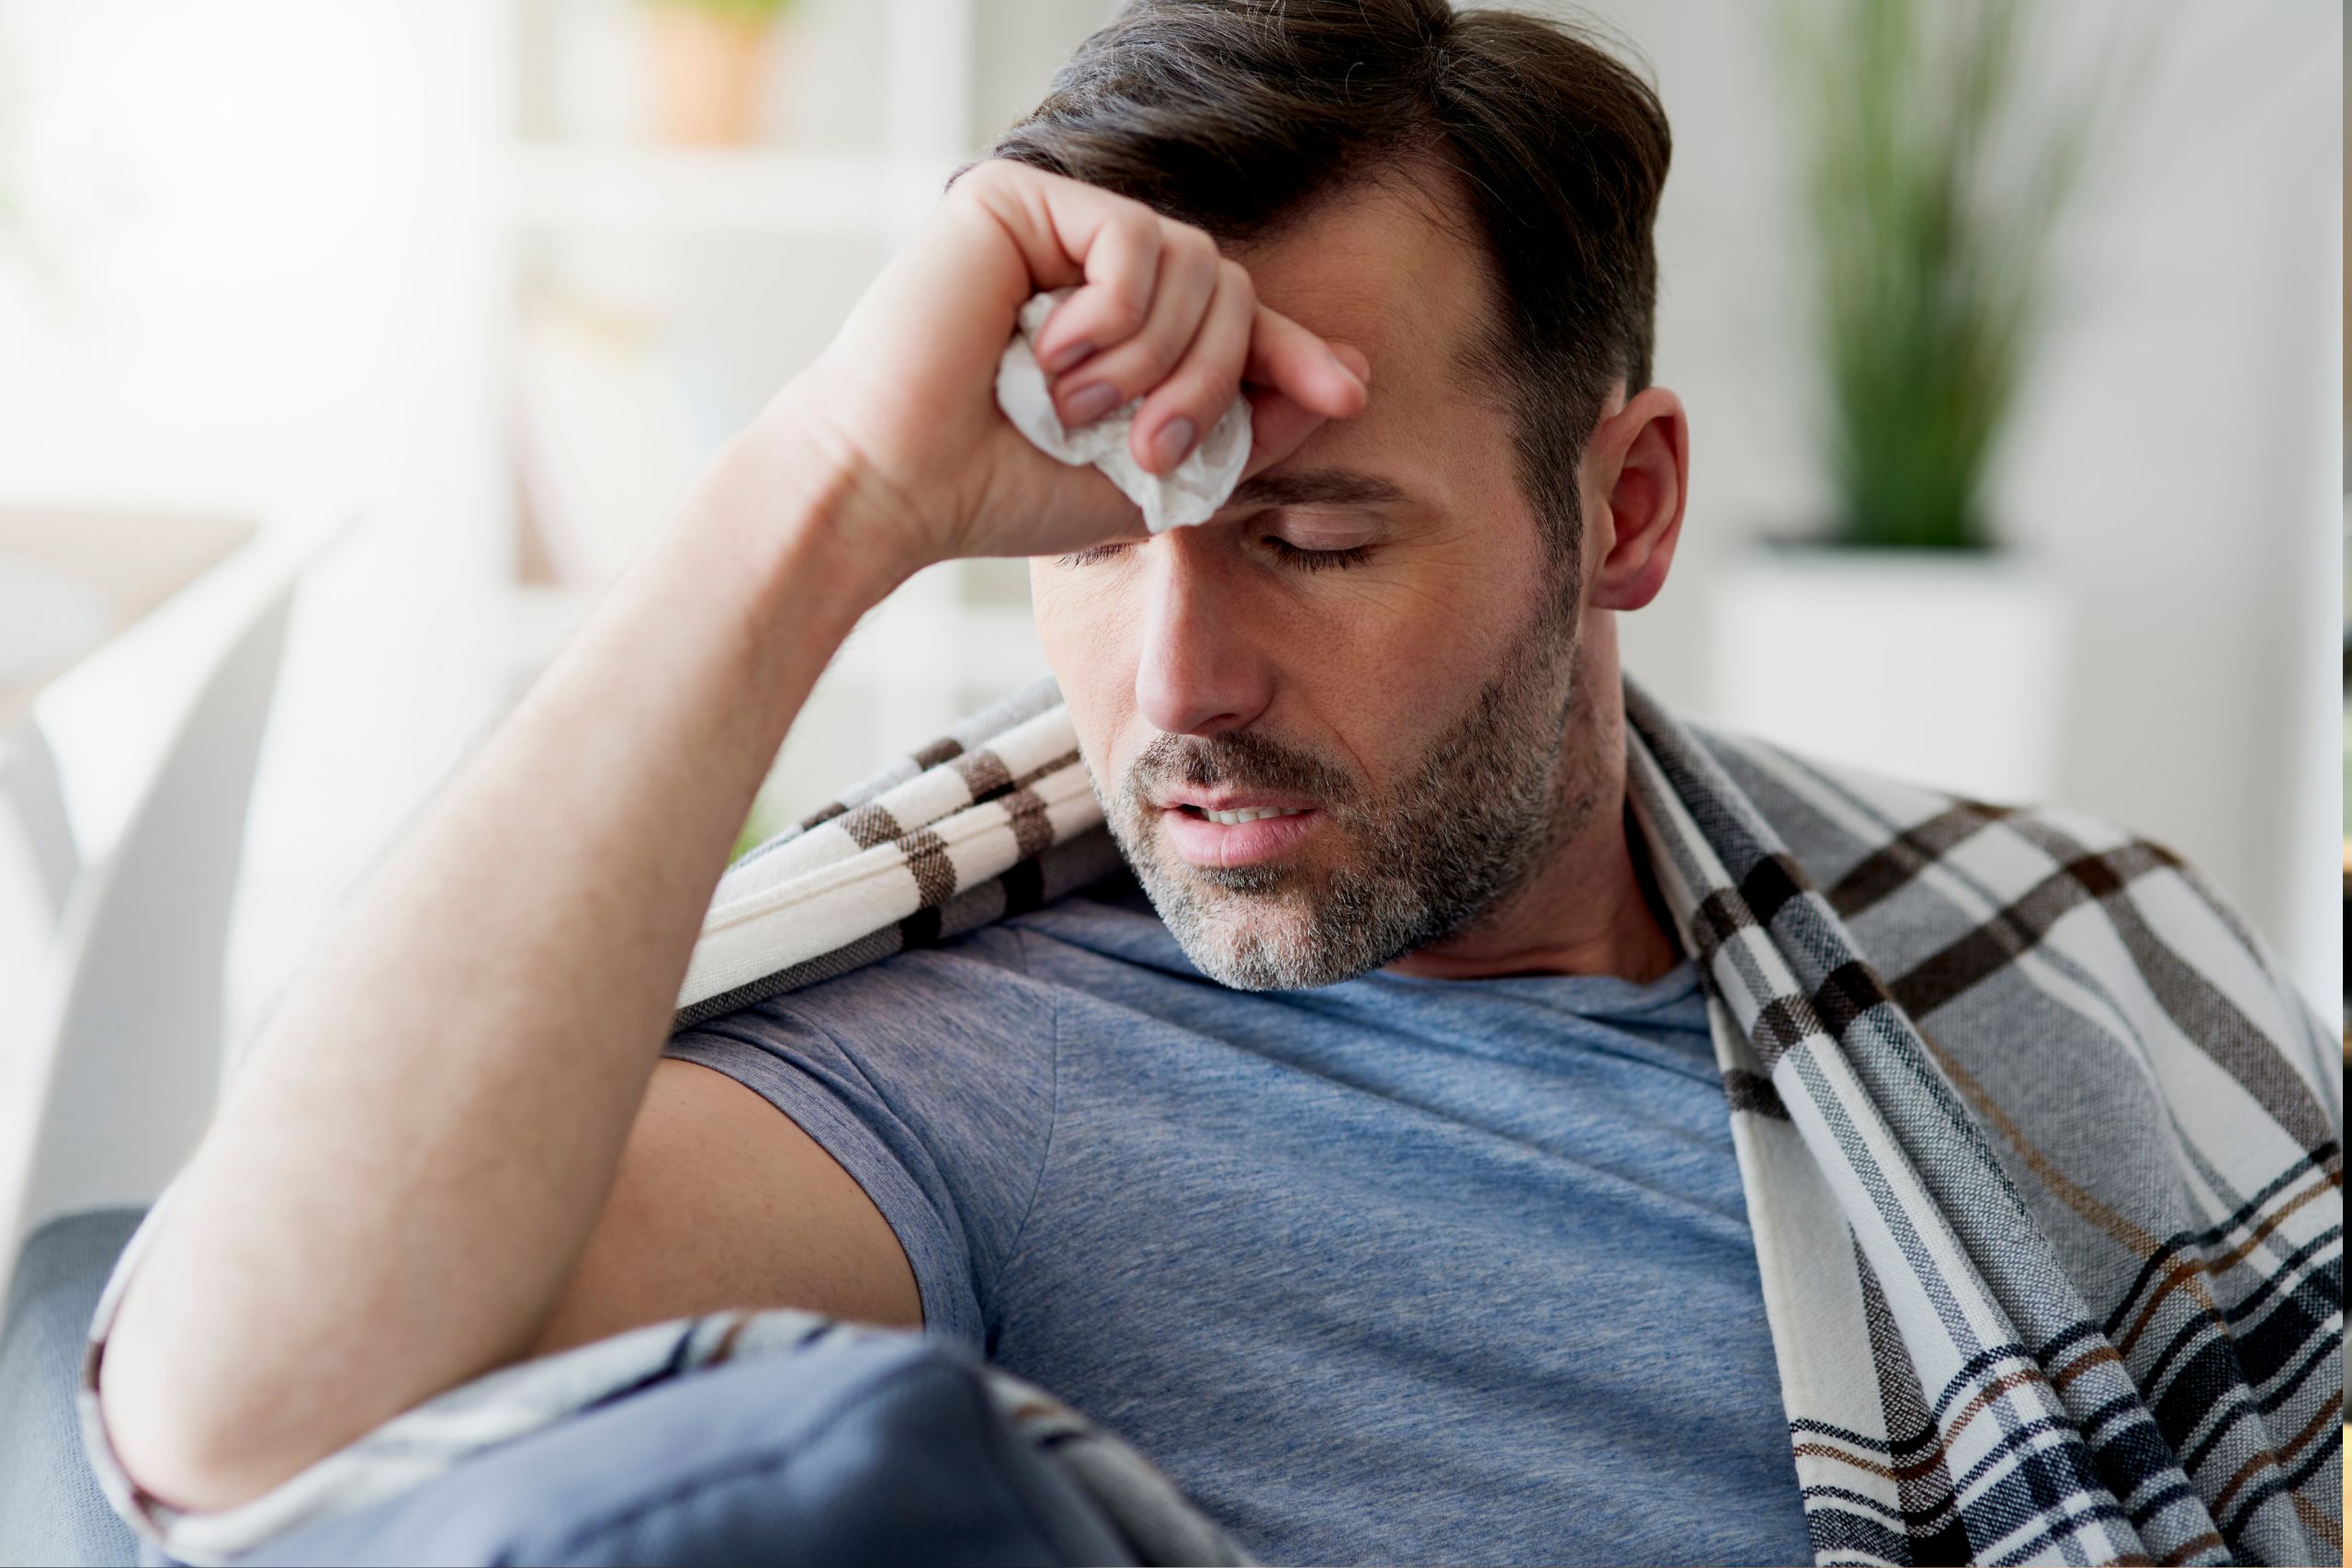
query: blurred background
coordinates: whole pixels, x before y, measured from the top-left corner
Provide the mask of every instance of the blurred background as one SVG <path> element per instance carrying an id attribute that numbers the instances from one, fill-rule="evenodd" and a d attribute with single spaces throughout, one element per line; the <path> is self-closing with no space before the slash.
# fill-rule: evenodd
<path id="1" fill-rule="evenodd" d="M 951 171 L 1035 103 L 1103 0 L 0 0 L 0 743 L 17 821 L 0 869 L 17 966 L 0 970 L 20 1044 L 52 1031 L 61 939 L 92 950 L 117 926 L 201 958 L 206 920 L 226 964 L 212 984 L 233 1055 L 348 889 L 530 679 L 705 457 L 804 363 Z M 2340 874 L 2343 613 L 2342 12 L 2334 0 L 2080 0 L 2025 6 L 2003 36 L 1980 5 L 1775 7 L 1745 0 L 1611 0 L 1571 12 L 1603 26 L 1655 75 L 1677 142 L 1661 215 L 1657 380 L 1683 396 L 1694 425 L 1690 508 L 1673 581 L 1623 628 L 1629 670 L 1686 711 L 1996 798 L 2052 799 L 2121 820 L 2182 852 L 2278 945 L 2318 1008 L 2342 996 Z M 989 560 L 926 572 L 851 639 L 786 749 L 749 835 L 780 825 L 975 706 L 1046 672 L 1029 626 L 1024 563 Z M 202 811 L 172 818 L 161 786 L 176 759 Z M 1815 689 L 1836 667 L 1847 704 L 1828 728 Z M 214 863 L 180 863 L 190 840 L 228 845 Z M 296 583 L 281 645 L 267 618 Z"/>

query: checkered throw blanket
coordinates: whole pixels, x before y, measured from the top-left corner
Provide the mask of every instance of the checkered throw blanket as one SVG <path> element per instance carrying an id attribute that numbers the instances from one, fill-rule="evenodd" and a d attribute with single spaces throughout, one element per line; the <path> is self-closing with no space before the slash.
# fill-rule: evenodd
<path id="1" fill-rule="evenodd" d="M 1812 763 L 1769 746 L 1682 723 L 1629 682 L 1629 791 L 1664 897 L 1704 985 L 1817 1562 L 2341 1562 L 2342 1109 L 2336 1044 L 2255 935 L 2172 852 L 2099 820 L 2059 809 L 1991 806 Z M 681 1027 L 1037 905 L 1119 867 L 1057 690 L 1047 682 L 968 721 L 740 861 L 718 886 L 680 1004 Z M 496 1373 L 411 1412 L 241 1511 L 250 1522 L 189 1518 L 132 1495 L 107 1450 L 87 1373 L 83 1418 L 102 1481 L 141 1532 L 189 1561 L 216 1561 L 302 1520 L 359 1506 L 579 1407 L 587 1390 L 735 1328 L 733 1354 L 789 1353 L 804 1314 L 774 1312 L 681 1321 Z M 1081 1478 L 1150 1562 L 1243 1562 L 1239 1550 L 1131 1450 L 1023 1384 L 1006 1395 L 1088 1432 Z M 92 1368 L 132 1254 L 127 1252 L 93 1327 Z"/>

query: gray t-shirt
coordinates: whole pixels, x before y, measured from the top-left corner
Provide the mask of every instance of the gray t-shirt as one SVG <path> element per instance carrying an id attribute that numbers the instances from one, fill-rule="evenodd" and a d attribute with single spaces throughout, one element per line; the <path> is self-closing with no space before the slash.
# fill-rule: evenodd
<path id="1" fill-rule="evenodd" d="M 1240 993 L 1202 976 L 1128 877 L 678 1033 L 667 1053 L 717 1068 L 761 1093 L 819 1141 L 871 1195 L 911 1260 L 929 1331 L 956 1337 L 1137 1446 L 1253 1552 L 1272 1562 L 1806 1563 L 1813 1560 L 1703 999 L 1687 961 L 1655 984 L 1559 975 L 1442 982 L 1376 973 L 1321 990 Z"/>

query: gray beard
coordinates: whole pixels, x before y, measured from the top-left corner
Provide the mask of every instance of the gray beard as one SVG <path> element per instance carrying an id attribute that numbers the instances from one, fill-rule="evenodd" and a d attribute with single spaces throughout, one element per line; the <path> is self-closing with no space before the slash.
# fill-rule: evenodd
<path id="1" fill-rule="evenodd" d="M 1504 666 L 1427 750 L 1419 765 L 1385 801 L 1358 802 L 1348 776 L 1320 761 L 1248 730 L 1210 737 L 1158 736 L 1136 759 L 1114 795 L 1102 801 L 1107 825 L 1155 908 L 1197 969 L 1224 985 L 1247 991 L 1317 987 L 1349 980 L 1499 915 L 1590 813 L 1595 801 L 1566 757 L 1578 660 L 1574 628 L 1540 617 Z M 1242 786 L 1307 798 L 1328 812 L 1345 847 L 1334 868 L 1272 863 L 1234 868 L 1199 867 L 1164 852 L 1151 796 L 1179 784 L 1197 787 Z"/>

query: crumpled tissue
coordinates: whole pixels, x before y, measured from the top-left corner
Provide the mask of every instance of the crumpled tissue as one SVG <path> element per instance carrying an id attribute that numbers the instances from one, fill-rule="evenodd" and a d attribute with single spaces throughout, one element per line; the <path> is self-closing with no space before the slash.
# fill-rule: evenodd
<path id="1" fill-rule="evenodd" d="M 1145 470 L 1132 457 L 1128 439 L 1141 397 L 1073 431 L 1064 428 L 1051 399 L 1047 379 L 1033 351 L 1035 340 L 1057 304 L 1075 290 L 1068 288 L 1036 294 L 1018 311 L 1017 329 L 1001 360 L 995 385 L 998 403 L 1014 426 L 1037 447 L 1068 465 L 1097 467 L 1140 508 L 1151 534 L 1207 521 L 1225 502 L 1240 480 L 1252 444 L 1250 412 L 1247 398 L 1238 398 L 1170 473 L 1157 475 Z"/>

